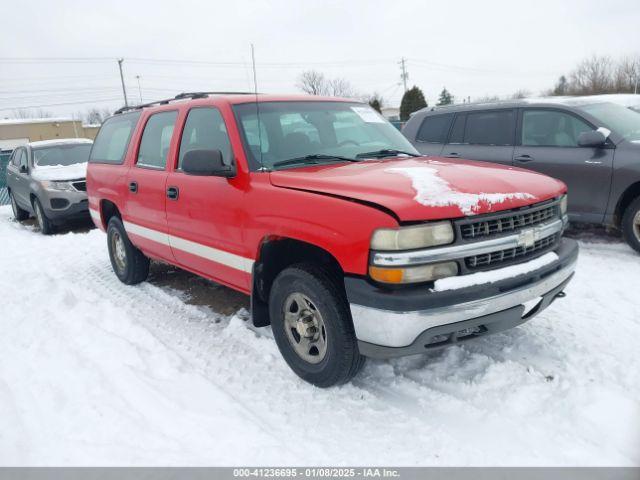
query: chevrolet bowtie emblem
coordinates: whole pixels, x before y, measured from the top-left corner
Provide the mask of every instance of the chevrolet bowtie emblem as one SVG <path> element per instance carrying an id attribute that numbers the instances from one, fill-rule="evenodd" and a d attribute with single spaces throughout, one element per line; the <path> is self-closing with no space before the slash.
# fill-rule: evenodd
<path id="1" fill-rule="evenodd" d="M 518 235 L 518 246 L 522 247 L 529 248 L 534 246 L 537 239 L 538 239 L 539 233 L 538 229 L 531 228 L 533 229 L 522 230 Z"/>

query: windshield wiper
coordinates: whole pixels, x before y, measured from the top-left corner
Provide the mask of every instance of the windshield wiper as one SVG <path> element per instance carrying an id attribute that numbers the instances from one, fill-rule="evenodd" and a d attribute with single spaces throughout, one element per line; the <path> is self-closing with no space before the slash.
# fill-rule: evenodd
<path id="1" fill-rule="evenodd" d="M 393 156 L 403 155 L 407 155 L 413 157 L 417 157 L 421 155 L 405 151 L 393 149 L 382 149 L 376 151 L 368 152 L 364 152 L 356 155 L 356 158 L 381 158 Z"/>
<path id="2" fill-rule="evenodd" d="M 312 154 L 308 155 L 294 158 L 280 161 L 274 163 L 273 167 L 293 165 L 300 164 L 317 164 L 322 163 L 319 161 L 343 161 L 356 162 L 360 161 L 359 159 L 340 156 L 335 155 L 319 154 Z"/>

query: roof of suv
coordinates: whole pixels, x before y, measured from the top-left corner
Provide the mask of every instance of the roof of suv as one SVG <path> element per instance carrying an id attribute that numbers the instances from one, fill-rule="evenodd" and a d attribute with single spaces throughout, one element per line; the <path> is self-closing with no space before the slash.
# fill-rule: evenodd
<path id="1" fill-rule="evenodd" d="M 34 148 L 46 147 L 59 145 L 78 144 L 92 144 L 93 142 L 92 140 L 84 138 L 68 138 L 66 139 L 56 139 L 40 141 L 28 142 L 27 146 Z"/>
<path id="2" fill-rule="evenodd" d="M 529 98 L 486 102 L 470 103 L 429 107 L 424 108 L 414 113 L 435 112 L 478 110 L 484 110 L 494 108 L 513 108 L 527 106 L 560 105 L 570 107 L 609 102 L 629 106 L 640 105 L 640 95 L 626 94 L 622 95 L 614 94 L 608 95 L 574 96 L 533 97 Z"/>

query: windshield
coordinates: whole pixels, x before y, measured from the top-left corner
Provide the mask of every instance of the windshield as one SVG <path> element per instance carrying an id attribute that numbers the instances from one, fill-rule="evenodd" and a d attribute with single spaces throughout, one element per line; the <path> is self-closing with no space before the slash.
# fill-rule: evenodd
<path id="1" fill-rule="evenodd" d="M 91 148 L 91 143 L 87 144 L 75 144 L 59 145 L 39 148 L 33 150 L 34 166 L 65 166 L 87 162 Z"/>
<path id="2" fill-rule="evenodd" d="M 601 122 L 606 127 L 622 136 L 624 139 L 629 141 L 640 140 L 640 115 L 638 112 L 620 105 L 609 103 L 594 104 L 578 107 L 578 108 L 591 115 Z"/>
<path id="3" fill-rule="evenodd" d="M 400 132 L 368 105 L 343 102 L 298 101 L 294 102 L 259 102 L 259 125 L 255 103 L 235 105 L 234 110 L 241 126 L 246 151 L 253 169 L 263 167 L 270 169 L 336 161 L 351 161 L 397 155 L 401 152 L 417 156 L 417 151 Z"/>

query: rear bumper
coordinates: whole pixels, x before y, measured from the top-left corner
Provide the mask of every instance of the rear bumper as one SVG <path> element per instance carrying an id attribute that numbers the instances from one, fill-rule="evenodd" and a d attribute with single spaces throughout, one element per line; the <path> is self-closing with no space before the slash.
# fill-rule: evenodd
<path id="1" fill-rule="evenodd" d="M 534 271 L 499 281 L 460 289 L 437 292 L 427 290 L 423 287 L 398 290 L 383 290 L 360 278 L 345 278 L 345 285 L 360 351 L 363 355 L 383 358 L 416 354 L 453 343 L 504 330 L 525 322 L 546 308 L 562 291 L 573 275 L 578 255 L 578 242 L 563 238 L 557 249 L 558 260 Z"/>

